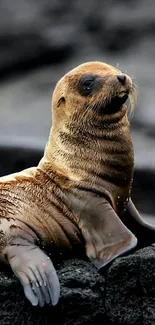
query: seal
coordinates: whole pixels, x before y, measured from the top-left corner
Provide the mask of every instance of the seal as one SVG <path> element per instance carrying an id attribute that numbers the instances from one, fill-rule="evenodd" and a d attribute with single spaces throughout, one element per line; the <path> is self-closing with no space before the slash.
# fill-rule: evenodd
<path id="1" fill-rule="evenodd" d="M 52 96 L 52 114 L 53 122 L 48 141 L 42 158 L 36 167 L 29 168 L 23 171 L 6 176 L 0 178 L 0 258 L 8 264 L 23 286 L 25 295 L 32 305 L 57 304 L 60 294 L 60 286 L 54 263 L 61 254 L 65 257 L 83 253 L 99 270 L 117 257 L 128 252 L 137 245 L 137 237 L 141 236 L 141 229 L 145 233 L 146 227 L 154 236 L 155 230 L 143 222 L 131 199 L 131 193 L 134 165 L 134 156 L 132 143 L 130 135 L 130 126 L 127 114 L 127 99 L 133 100 L 135 92 L 134 84 L 130 77 L 124 74 L 116 68 L 101 62 L 87 62 L 73 69 L 58 81 Z"/>

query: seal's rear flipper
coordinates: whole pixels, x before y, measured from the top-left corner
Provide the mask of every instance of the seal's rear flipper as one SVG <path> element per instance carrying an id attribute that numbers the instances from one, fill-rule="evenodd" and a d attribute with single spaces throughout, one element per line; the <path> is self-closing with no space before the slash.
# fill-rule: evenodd
<path id="1" fill-rule="evenodd" d="M 128 205 L 126 210 L 121 218 L 122 222 L 134 233 L 138 240 L 138 246 L 136 247 L 140 248 L 151 245 L 153 243 L 155 243 L 155 226 L 145 222 L 141 216 L 130 198 L 129 201 Z"/>
<path id="2" fill-rule="evenodd" d="M 109 203 L 106 199 L 101 199 L 92 201 L 89 204 L 82 212 L 80 220 L 80 226 L 83 236 L 85 240 L 86 249 L 86 253 L 90 261 L 99 269 L 103 267 L 110 262 L 116 258 L 128 252 L 132 249 L 137 245 L 137 239 L 133 233 L 124 225 L 115 212 Z"/>

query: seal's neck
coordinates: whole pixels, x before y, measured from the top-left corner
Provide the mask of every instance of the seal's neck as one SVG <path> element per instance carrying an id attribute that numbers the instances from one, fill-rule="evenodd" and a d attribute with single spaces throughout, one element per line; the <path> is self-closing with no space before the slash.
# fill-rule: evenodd
<path id="1" fill-rule="evenodd" d="M 83 188 L 90 187 L 95 191 L 105 188 L 120 187 L 129 190 L 132 181 L 134 160 L 133 157 L 133 150 L 129 127 L 129 122 L 126 114 L 126 110 L 122 110 L 122 111 L 112 116 L 107 116 L 107 120 L 105 117 L 102 121 L 98 119 L 91 121 L 92 123 L 86 125 L 78 124 L 75 117 L 71 124 L 64 124 L 63 128 L 55 130 L 54 127 L 51 131 L 50 137 L 46 147 L 44 157 L 40 164 L 41 168 L 46 167 L 46 173 L 48 169 L 48 174 L 53 173 L 53 170 L 60 175 L 60 179 L 64 178 L 69 181 L 72 185 Z"/>

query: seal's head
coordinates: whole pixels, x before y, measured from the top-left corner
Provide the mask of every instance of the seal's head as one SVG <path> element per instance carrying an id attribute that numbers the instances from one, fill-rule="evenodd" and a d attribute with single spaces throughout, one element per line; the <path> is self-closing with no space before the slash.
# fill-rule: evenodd
<path id="1" fill-rule="evenodd" d="M 132 98 L 134 93 L 135 88 L 133 82 L 130 77 L 112 66 L 101 62 L 89 62 L 80 65 L 72 70 L 63 77 L 57 84 L 53 94 L 53 117 L 60 114 L 61 120 L 63 119 L 63 115 L 68 117 L 79 114 L 79 120 L 86 118 L 88 120 L 97 115 L 103 119 L 107 117 L 107 115 L 117 114 L 124 106 L 123 104 L 127 101 L 128 97 Z"/>
<path id="2" fill-rule="evenodd" d="M 126 163 L 128 157 L 128 164 L 130 169 L 132 169 L 133 163 L 133 155 L 129 132 L 129 122 L 127 116 L 127 108 L 126 101 L 134 92 L 134 87 L 132 79 L 127 75 L 123 74 L 117 69 L 107 64 L 99 62 L 89 62 L 80 65 L 69 72 L 63 77 L 58 82 L 53 93 L 52 104 L 52 126 L 49 141 L 46 148 L 44 159 L 52 164 L 52 168 L 63 171 L 68 178 L 73 180 L 86 179 L 90 173 L 92 181 L 92 165 L 94 165 L 93 175 L 98 175 L 103 174 L 103 164 L 107 169 L 104 173 L 110 179 L 111 175 L 115 176 L 108 166 L 112 160 L 111 165 L 115 166 L 118 158 L 125 163 L 122 168 L 122 163 L 118 162 L 120 172 Z M 127 180 L 127 175 L 121 177 Z M 125 160 L 121 157 L 125 154 Z"/>

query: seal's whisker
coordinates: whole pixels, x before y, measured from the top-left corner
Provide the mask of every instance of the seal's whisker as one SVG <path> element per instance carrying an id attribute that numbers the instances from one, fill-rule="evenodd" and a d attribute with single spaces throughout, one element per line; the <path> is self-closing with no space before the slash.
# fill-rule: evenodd
<path id="1" fill-rule="evenodd" d="M 134 114 L 134 110 L 137 103 L 137 95 L 138 97 L 137 91 L 137 87 L 135 83 L 133 83 L 129 96 L 128 109 L 127 115 L 128 113 L 128 118 L 132 119 L 130 118 L 132 118 Z"/>

